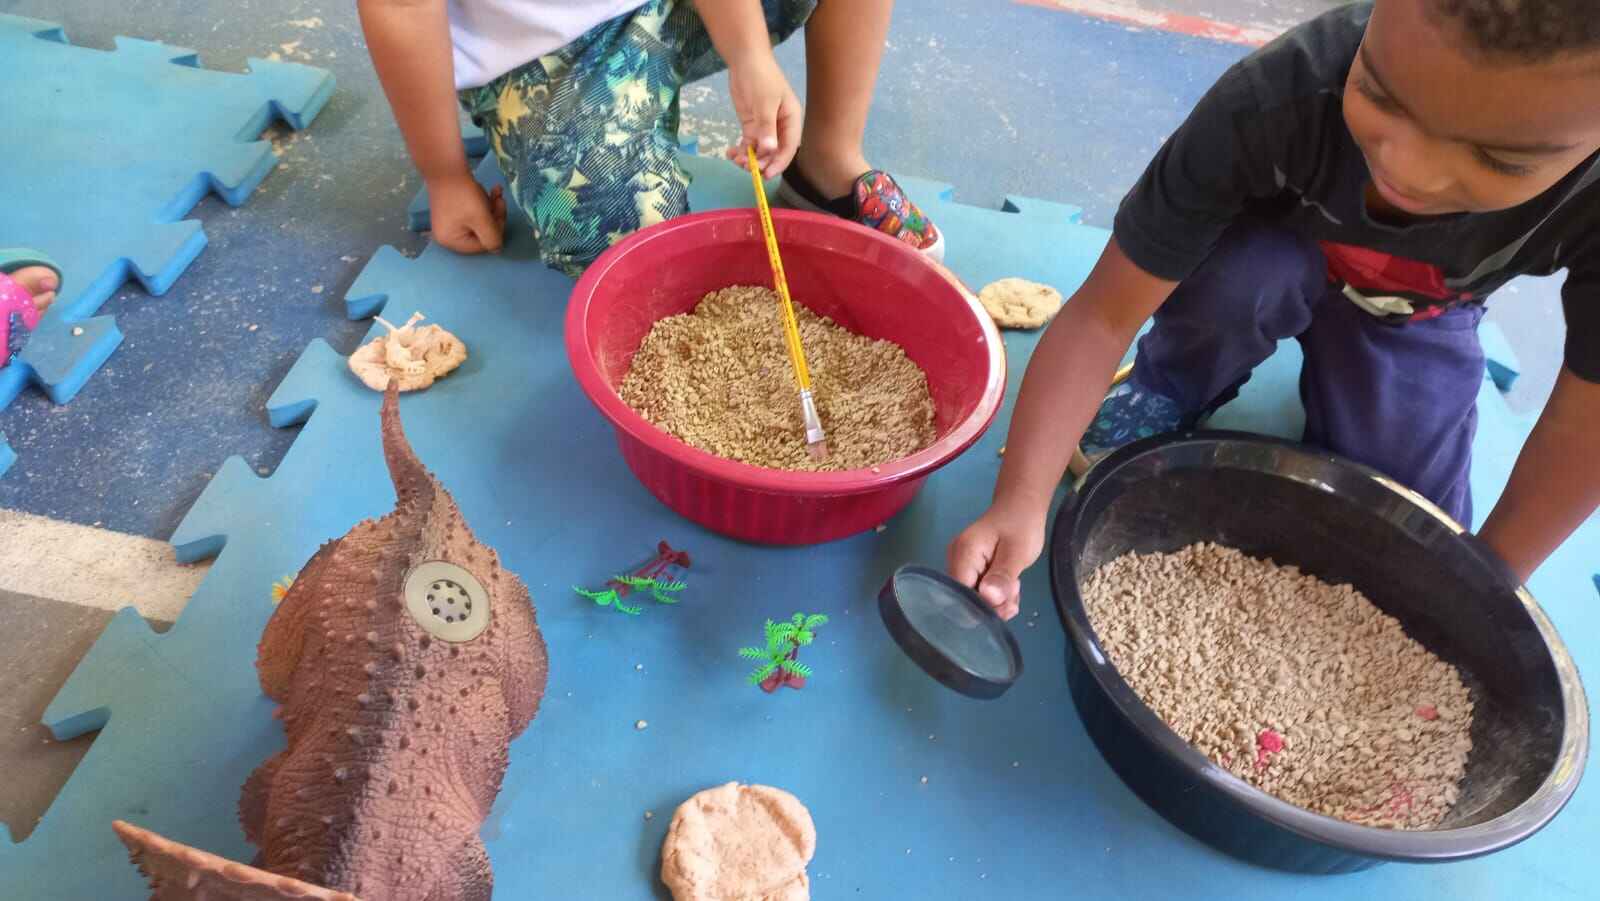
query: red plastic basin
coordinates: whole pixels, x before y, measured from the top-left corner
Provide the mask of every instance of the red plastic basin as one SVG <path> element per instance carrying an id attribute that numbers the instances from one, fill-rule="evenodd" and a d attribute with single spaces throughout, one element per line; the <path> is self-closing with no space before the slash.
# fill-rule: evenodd
<path id="1" fill-rule="evenodd" d="M 617 392 L 643 339 L 657 320 L 691 310 L 709 291 L 740 284 L 772 284 L 759 222 L 753 210 L 722 210 L 687 215 L 636 233 L 607 250 L 577 282 L 568 308 L 565 337 L 571 366 L 583 390 L 615 428 L 624 460 L 647 489 L 678 514 L 724 535 L 756 543 L 798 545 L 828 541 L 878 527 L 909 503 L 928 475 L 968 449 L 990 425 L 1002 401 L 1005 384 L 1004 346 L 991 320 L 968 291 L 905 244 L 868 229 L 819 214 L 774 210 L 775 224 L 793 300 L 857 333 L 898 343 L 926 373 L 936 413 L 937 441 L 917 454 L 867 470 L 825 473 L 778 471 L 726 460 L 692 447 L 654 426 L 626 405 Z"/>

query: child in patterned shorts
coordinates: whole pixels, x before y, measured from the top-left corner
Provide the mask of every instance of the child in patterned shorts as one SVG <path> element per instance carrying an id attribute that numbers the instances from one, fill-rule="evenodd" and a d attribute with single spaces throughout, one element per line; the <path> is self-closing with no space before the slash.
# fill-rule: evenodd
<path id="1" fill-rule="evenodd" d="M 686 213 L 688 177 L 677 161 L 680 87 L 726 68 L 743 139 L 728 155 L 743 165 L 746 146 L 754 145 L 765 176 L 784 175 L 777 199 L 784 205 L 833 213 L 890 234 L 938 260 L 943 256 L 943 237 L 887 173 L 869 166 L 860 147 L 894 0 L 362 0 L 358 5 L 373 62 L 412 156 L 430 192 L 434 240 L 461 254 L 494 251 L 501 247 L 507 202 L 498 190 L 489 195 L 472 179 L 457 128 L 455 102 L 463 105 L 490 140 L 514 201 L 529 215 L 545 263 L 575 276 L 612 243 L 640 228 Z M 804 109 L 781 71 L 771 48 L 805 24 L 808 106 Z"/>

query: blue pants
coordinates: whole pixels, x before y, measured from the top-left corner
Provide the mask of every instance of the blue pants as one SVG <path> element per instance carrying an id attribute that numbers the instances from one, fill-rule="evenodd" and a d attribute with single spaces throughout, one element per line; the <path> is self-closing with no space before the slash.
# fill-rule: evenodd
<path id="1" fill-rule="evenodd" d="M 1284 338 L 1298 338 L 1305 356 L 1299 390 L 1307 416 L 1304 441 L 1373 467 L 1422 494 L 1465 525 L 1471 526 L 1470 470 L 1471 446 L 1477 423 L 1476 398 L 1484 376 L 1485 360 L 1476 330 L 1485 308 L 1477 303 L 1457 307 L 1434 319 L 1398 325 L 1387 323 L 1362 310 L 1328 280 L 1325 258 L 1315 244 L 1278 228 L 1248 222 L 1233 226 L 1204 265 L 1183 282 L 1155 315 L 1153 328 L 1139 342 L 1133 377 L 1137 386 L 1174 398 L 1187 415 L 1198 415 L 1229 399 Z"/>

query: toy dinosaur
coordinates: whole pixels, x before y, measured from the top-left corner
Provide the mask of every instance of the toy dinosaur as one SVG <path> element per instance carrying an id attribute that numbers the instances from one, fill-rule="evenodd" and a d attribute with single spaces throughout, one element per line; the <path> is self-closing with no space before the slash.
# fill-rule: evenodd
<path id="1" fill-rule="evenodd" d="M 262 634 L 257 665 L 263 692 L 280 705 L 288 745 L 246 781 L 238 808 L 246 837 L 261 848 L 253 868 L 232 863 L 120 822 L 116 829 L 160 899 L 414 899 L 418 901 L 476 901 L 490 898 L 493 873 L 479 833 L 507 769 L 509 742 L 527 726 L 538 710 L 547 679 L 547 655 L 527 589 L 469 530 L 452 498 L 418 460 L 400 428 L 397 385 L 390 383 L 381 410 L 384 450 L 398 499 L 394 513 L 363 523 L 317 551 L 289 587 Z"/>

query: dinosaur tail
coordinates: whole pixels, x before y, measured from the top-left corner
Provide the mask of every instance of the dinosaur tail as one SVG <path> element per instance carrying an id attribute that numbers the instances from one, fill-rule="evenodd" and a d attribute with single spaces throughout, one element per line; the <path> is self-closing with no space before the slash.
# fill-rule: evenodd
<path id="1" fill-rule="evenodd" d="M 329 890 L 298 880 L 237 863 L 174 841 L 119 820 L 113 823 L 113 828 L 130 853 L 130 859 L 150 882 L 153 901 L 296 901 L 360 901 L 354 895 Z"/>
<path id="2" fill-rule="evenodd" d="M 429 502 L 436 483 L 433 477 L 422 464 L 407 439 L 399 415 L 398 380 L 391 378 L 386 389 L 381 412 L 381 430 L 385 457 L 397 495 L 399 506 L 404 507 L 418 501 Z"/>

